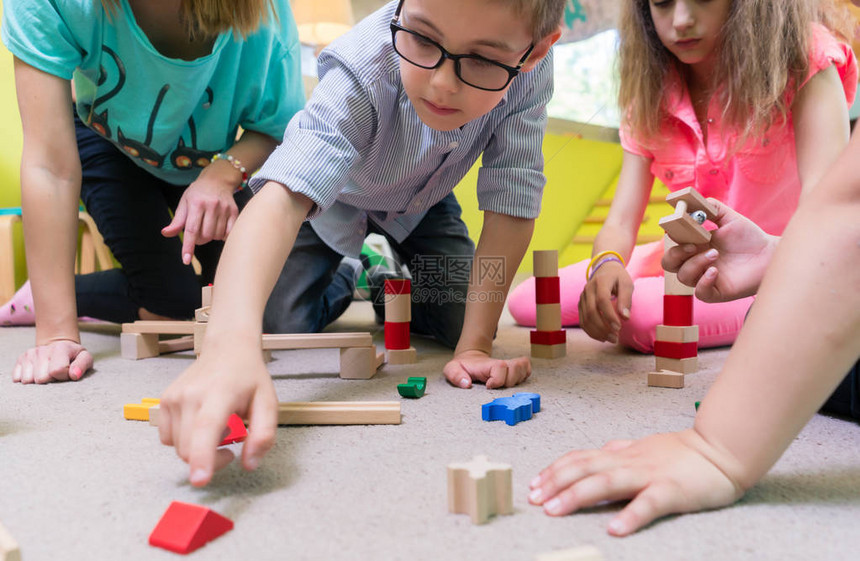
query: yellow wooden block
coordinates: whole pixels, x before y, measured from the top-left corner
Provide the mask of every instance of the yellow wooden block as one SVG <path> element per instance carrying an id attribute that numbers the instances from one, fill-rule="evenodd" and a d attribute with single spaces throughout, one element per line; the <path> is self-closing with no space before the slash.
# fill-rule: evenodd
<path id="1" fill-rule="evenodd" d="M 123 406 L 123 411 L 125 419 L 131 420 L 148 421 L 150 420 L 150 408 L 159 404 L 160 400 L 156 398 L 143 398 L 140 403 L 128 403 Z"/>

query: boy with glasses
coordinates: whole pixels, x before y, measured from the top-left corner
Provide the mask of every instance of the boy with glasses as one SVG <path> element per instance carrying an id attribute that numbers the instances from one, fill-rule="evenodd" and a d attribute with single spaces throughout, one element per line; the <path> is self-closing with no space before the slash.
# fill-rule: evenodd
<path id="1" fill-rule="evenodd" d="M 274 441 L 278 400 L 260 354 L 261 319 L 265 332 L 316 332 L 338 317 L 348 307 L 354 287 L 354 269 L 342 262 L 344 256 L 357 257 L 366 234 L 380 232 L 413 270 L 412 331 L 433 336 L 456 351 L 444 370 L 448 382 L 467 389 L 476 380 L 491 388 L 514 386 L 529 377 L 531 366 L 526 356 L 506 361 L 491 358 L 492 341 L 511 280 L 529 244 L 544 185 L 542 143 L 546 119 L 545 105 L 552 95 L 551 45 L 558 39 L 565 0 L 402 0 L 388 4 L 320 53 L 319 84 L 305 108 L 290 122 L 283 141 L 250 184 L 256 194 L 237 222 L 226 245 L 216 279 L 212 311 L 200 359 L 169 387 L 162 398 L 161 439 L 190 464 L 192 485 L 203 486 L 233 455 L 215 449 L 231 412 L 250 419 L 250 435 L 243 449 L 243 466 L 253 470 Z M 483 153 L 477 191 L 484 222 L 477 250 L 469 238 L 452 190 Z"/>

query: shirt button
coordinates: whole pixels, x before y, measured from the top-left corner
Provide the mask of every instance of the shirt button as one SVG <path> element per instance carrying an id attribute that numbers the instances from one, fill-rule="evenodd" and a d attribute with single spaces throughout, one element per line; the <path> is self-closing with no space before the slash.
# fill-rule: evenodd
<path id="1" fill-rule="evenodd" d="M 666 178 L 671 180 L 673 178 L 674 174 L 671 170 L 667 170 L 665 173 Z"/>
<path id="2" fill-rule="evenodd" d="M 717 169 L 711 169 L 709 172 L 710 175 L 717 175 L 719 172 L 719 170 Z"/>
<path id="3" fill-rule="evenodd" d="M 448 145 L 448 148 L 452 150 L 457 148 L 459 146 L 459 142 L 455 141 L 451 141 Z"/>

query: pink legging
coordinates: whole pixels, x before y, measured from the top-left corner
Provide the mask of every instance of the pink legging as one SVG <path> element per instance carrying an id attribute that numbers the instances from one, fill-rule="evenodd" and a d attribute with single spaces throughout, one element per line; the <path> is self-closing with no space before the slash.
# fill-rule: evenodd
<path id="1" fill-rule="evenodd" d="M 662 241 L 635 247 L 627 269 L 634 283 L 634 287 L 630 320 L 623 323 L 619 338 L 621 344 L 644 353 L 653 353 L 656 326 L 662 323 L 664 286 L 663 273 L 660 263 L 662 256 Z M 746 313 L 755 298 L 749 297 L 727 303 L 711 304 L 696 300 L 694 306 L 694 321 L 699 327 L 699 348 L 705 348 L 729 345 L 733 343 L 743 323 Z M 560 270 L 562 325 L 572 327 L 579 326 L 578 305 L 580 295 L 585 286 L 585 272 L 589 261 L 585 260 Z M 517 323 L 526 326 L 534 326 L 536 322 L 535 282 L 533 276 L 515 287 L 508 298 L 508 309 Z"/>

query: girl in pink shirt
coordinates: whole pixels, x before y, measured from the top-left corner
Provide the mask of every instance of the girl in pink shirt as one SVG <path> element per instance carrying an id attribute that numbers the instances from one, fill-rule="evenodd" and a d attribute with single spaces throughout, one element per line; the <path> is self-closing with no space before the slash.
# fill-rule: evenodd
<path id="1" fill-rule="evenodd" d="M 780 235 L 805 191 L 814 186 L 849 141 L 848 109 L 857 88 L 857 63 L 851 48 L 834 37 L 835 21 L 847 21 L 828 0 L 798 0 L 790 2 L 768 2 L 753 0 L 625 0 L 620 28 L 620 105 L 627 109 L 620 133 L 624 156 L 616 193 L 605 224 L 594 243 L 593 256 L 608 250 L 619 253 L 627 264 L 608 260 L 586 279 L 587 260 L 560 270 L 562 321 L 565 326 L 580 325 L 593 339 L 620 343 L 643 352 L 652 352 L 656 325 L 662 322 L 663 271 L 661 267 L 662 241 L 633 248 L 655 175 L 673 191 L 692 185 L 706 197 L 714 197 L 752 219 L 769 234 Z M 695 323 L 699 325 L 700 348 L 732 344 L 752 300 L 748 298 L 728 303 L 695 303 Z M 512 291 L 508 307 L 518 324 L 535 325 L 535 279 L 529 279 Z"/>

